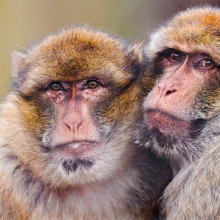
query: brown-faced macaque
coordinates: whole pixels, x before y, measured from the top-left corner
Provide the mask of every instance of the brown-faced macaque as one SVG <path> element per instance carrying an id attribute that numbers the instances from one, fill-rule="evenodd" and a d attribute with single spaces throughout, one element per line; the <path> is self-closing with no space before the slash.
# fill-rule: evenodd
<path id="1" fill-rule="evenodd" d="M 144 125 L 140 126 L 139 140 L 143 145 L 148 146 L 160 155 L 169 159 L 173 167 L 174 174 L 181 170 L 165 190 L 163 201 L 163 213 L 166 219 L 220 219 L 220 9 L 208 6 L 192 8 L 178 14 L 165 25 L 152 35 L 150 44 L 145 47 L 145 53 L 149 57 L 150 63 L 149 70 L 144 73 L 142 78 L 143 90 L 145 84 L 148 84 L 148 78 L 151 77 L 156 80 L 154 88 L 151 91 L 144 99 L 143 108 Z"/>
<path id="2" fill-rule="evenodd" d="M 85 27 L 79 27 L 64 30 L 57 34 L 52 34 L 25 52 L 16 52 L 12 53 L 13 75 L 14 83 L 11 91 L 0 108 L 0 219 L 27 220 L 64 220 L 143 219 L 149 219 L 153 218 L 155 207 L 164 187 L 168 184 L 171 174 L 170 166 L 166 161 L 158 159 L 150 152 L 136 146 L 133 142 L 135 124 L 140 118 L 141 97 L 137 79 L 142 67 L 135 49 L 128 47 L 119 39 L 100 31 L 96 31 Z"/>

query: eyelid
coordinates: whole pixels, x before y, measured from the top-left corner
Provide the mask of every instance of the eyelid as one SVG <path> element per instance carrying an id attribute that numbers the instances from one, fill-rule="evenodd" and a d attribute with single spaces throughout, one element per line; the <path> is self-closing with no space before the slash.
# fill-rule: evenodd
<path id="1" fill-rule="evenodd" d="M 54 90 L 50 87 L 55 83 L 60 84 L 61 88 L 58 90 L 57 91 L 66 91 L 66 90 L 63 85 L 63 82 L 57 81 L 51 81 L 53 82 L 49 83 L 47 89 L 49 89 L 53 91 L 55 91 L 57 90 Z"/>
<path id="2" fill-rule="evenodd" d="M 179 53 L 178 53 L 175 52 L 171 53 L 169 58 L 173 60 L 171 61 L 181 62 L 183 62 L 181 61 L 185 58 L 184 57 L 183 55 Z M 176 58 L 175 55 L 178 55 Z M 179 60 L 178 61 L 178 59 L 179 59 Z"/>
<path id="3" fill-rule="evenodd" d="M 202 68 L 203 69 L 210 70 L 216 67 L 217 66 L 215 62 L 209 57 L 205 57 L 198 62 L 194 64 L 194 67 L 197 68 Z M 212 64 L 212 66 L 208 67 L 202 65 L 204 61 L 205 63 L 206 61 L 210 61 Z"/>
<path id="4" fill-rule="evenodd" d="M 168 57 L 173 53 L 176 53 L 182 55 L 180 56 L 184 56 L 184 52 L 183 54 L 181 51 L 171 48 L 169 48 L 165 50 L 161 53 L 161 56 Z"/>
<path id="5" fill-rule="evenodd" d="M 96 81 L 98 84 L 98 86 L 96 88 L 100 86 L 103 87 L 103 85 L 100 81 L 100 80 L 95 78 L 91 78 L 84 81 L 86 82 L 83 83 L 83 87 L 82 90 L 87 89 L 88 88 L 89 90 L 88 85 L 88 83 L 92 81 Z"/>

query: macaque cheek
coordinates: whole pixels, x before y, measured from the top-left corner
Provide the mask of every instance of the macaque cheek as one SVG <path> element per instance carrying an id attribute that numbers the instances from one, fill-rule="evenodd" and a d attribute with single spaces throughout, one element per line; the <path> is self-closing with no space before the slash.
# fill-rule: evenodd
<path id="1" fill-rule="evenodd" d="M 50 104 L 44 102 L 38 98 L 38 99 L 30 101 L 23 100 L 22 99 L 20 105 L 18 102 L 19 109 L 23 118 L 23 120 L 25 124 L 23 125 L 28 129 L 26 130 L 32 131 L 34 135 L 38 137 L 40 139 L 45 131 L 49 129 L 50 126 L 51 128 L 51 121 L 53 121 L 54 120 L 53 115 L 54 115 L 53 110 L 50 105 Z"/>
<path id="2" fill-rule="evenodd" d="M 62 91 L 48 91 L 43 94 L 42 95 L 43 99 L 48 100 L 48 102 L 52 103 L 50 104 L 55 104 L 63 102 L 64 100 L 68 98 L 68 96 L 72 95 L 71 94 L 69 91 L 66 95 L 65 92 L 61 90 Z"/>
<path id="3" fill-rule="evenodd" d="M 108 140 L 114 136 L 112 135 L 118 135 L 119 132 L 127 132 L 124 130 L 132 128 L 135 123 L 140 115 L 139 115 L 141 107 L 141 102 L 139 102 L 141 94 L 138 88 L 133 88 L 132 91 L 128 90 L 119 96 L 115 96 L 113 95 L 106 98 L 96 104 L 93 113 L 95 120 L 96 124 L 98 124 L 99 131 L 101 135 L 104 139 Z"/>
<path id="4" fill-rule="evenodd" d="M 200 117 L 210 118 L 211 117 L 217 113 L 217 115 L 220 109 L 219 101 L 220 93 L 220 88 L 211 86 L 207 86 L 207 87 L 200 91 L 196 98 L 193 108 L 193 109 L 195 113 L 193 114 L 199 114 Z"/>

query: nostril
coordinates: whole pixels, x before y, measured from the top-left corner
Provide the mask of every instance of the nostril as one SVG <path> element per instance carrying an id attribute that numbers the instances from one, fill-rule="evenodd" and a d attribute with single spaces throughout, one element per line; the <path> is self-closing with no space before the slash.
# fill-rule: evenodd
<path id="1" fill-rule="evenodd" d="M 172 90 L 168 90 L 166 93 L 166 95 L 170 95 L 172 93 L 176 92 L 178 90 L 174 89 Z"/>
<path id="2" fill-rule="evenodd" d="M 77 129 L 78 131 L 83 122 L 83 120 L 82 120 L 78 123 L 77 124 L 76 128 L 77 126 Z"/>
<path id="3" fill-rule="evenodd" d="M 72 129 L 70 125 L 68 123 L 64 122 L 64 125 L 69 129 L 67 130 L 71 130 Z"/>

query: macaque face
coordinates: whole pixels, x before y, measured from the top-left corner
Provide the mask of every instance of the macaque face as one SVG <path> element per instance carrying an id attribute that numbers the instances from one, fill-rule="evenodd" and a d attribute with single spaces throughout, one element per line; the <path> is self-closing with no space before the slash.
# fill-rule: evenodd
<path id="1" fill-rule="evenodd" d="M 39 149 L 21 149 L 20 157 L 27 161 L 31 158 L 36 162 L 30 165 L 42 179 L 55 187 L 78 186 L 107 179 L 129 163 L 129 156 L 133 150 L 127 143 L 132 141 L 132 135 L 125 135 L 137 119 L 139 106 L 139 89 L 134 81 L 135 77 L 130 68 L 124 49 L 119 42 L 94 33 L 83 33 L 71 33 L 59 36 L 38 45 L 26 58 L 22 64 L 27 74 L 24 78 L 24 82 L 15 84 L 19 91 L 19 98 L 16 105 L 20 112 L 24 126 L 38 142 Z M 30 152 L 31 156 L 26 153 Z"/>
<path id="2" fill-rule="evenodd" d="M 108 94 L 108 89 L 96 79 L 88 79 L 75 82 L 52 82 L 45 90 L 42 95 L 45 100 L 49 102 L 51 106 L 53 106 L 56 117 L 55 119 L 54 129 L 50 136 L 46 136 L 44 146 L 51 149 L 64 160 L 63 167 L 69 172 L 76 170 L 80 165 L 87 167 L 93 165 L 96 154 L 102 141 L 92 113 L 92 106 L 98 105 L 96 103 Z M 72 161 L 76 161 L 73 164 Z"/>
<path id="3" fill-rule="evenodd" d="M 170 139 L 170 143 L 176 139 L 189 139 L 194 138 L 199 130 L 203 126 L 207 119 L 211 118 L 219 109 L 217 103 L 219 100 L 220 91 L 219 86 L 219 68 L 212 58 L 208 54 L 197 52 L 191 53 L 170 48 L 158 53 L 153 65 L 153 73 L 157 80 L 156 84 L 152 90 L 144 100 L 144 118 L 149 132 L 156 133 L 161 136 L 164 142 L 168 137 Z"/>

